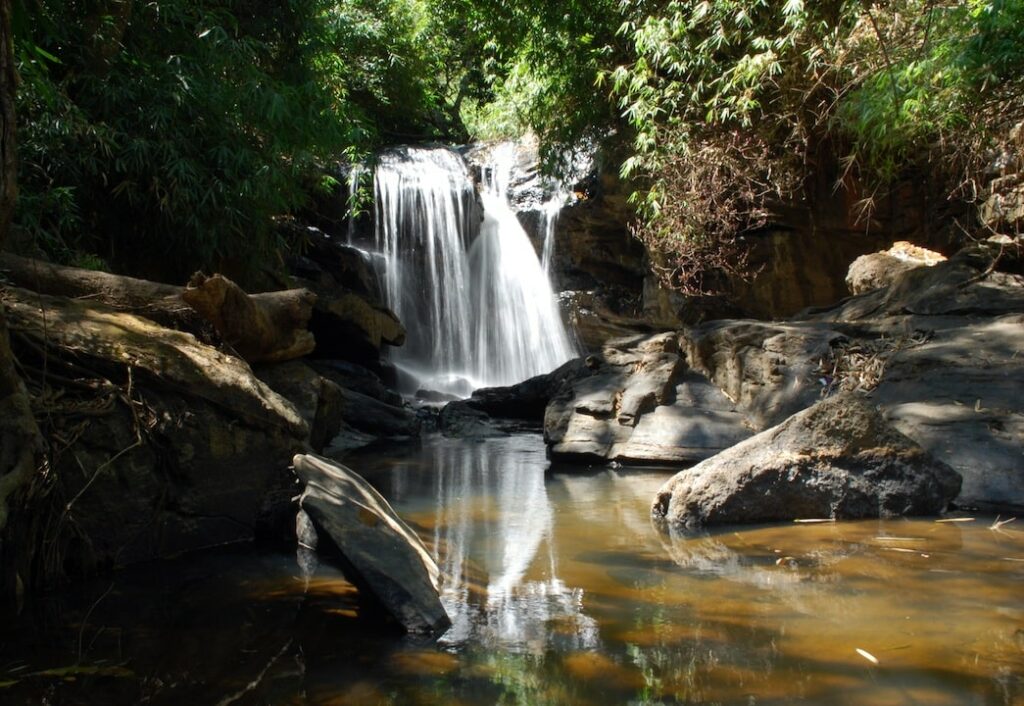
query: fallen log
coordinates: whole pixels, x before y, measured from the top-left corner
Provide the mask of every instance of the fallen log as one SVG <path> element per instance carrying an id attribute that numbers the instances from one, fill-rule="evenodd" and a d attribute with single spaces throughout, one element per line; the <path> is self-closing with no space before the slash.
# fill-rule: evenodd
<path id="1" fill-rule="evenodd" d="M 237 284 L 218 274 L 208 276 L 197 272 L 182 293 L 182 299 L 214 326 L 228 344 L 242 357 L 251 362 L 279 362 L 297 358 L 312 352 L 316 346 L 313 335 L 306 327 L 311 317 L 316 295 L 305 289 L 292 289 L 252 295 L 246 294 Z"/>
<path id="2" fill-rule="evenodd" d="M 208 338 L 206 329 L 212 326 L 223 341 L 240 357 L 249 362 L 278 362 L 307 355 L 315 348 L 315 340 L 307 328 L 316 296 L 303 288 L 249 295 L 225 277 L 196 275 L 187 288 L 114 274 L 58 265 L 21 257 L 8 253 L 0 253 L 0 269 L 11 284 L 42 294 L 100 302 L 118 311 L 139 315 L 165 326 Z"/>
<path id="3" fill-rule="evenodd" d="M 361 477 L 346 467 L 318 456 L 301 454 L 295 456 L 293 462 L 296 473 L 306 486 L 299 503 L 320 530 L 326 532 L 341 552 L 346 576 L 362 591 L 366 591 L 375 599 L 410 632 L 438 632 L 447 629 L 451 623 L 438 595 L 439 569 L 431 556 L 415 534 L 395 513 L 386 500 Z M 312 545 L 309 536 L 304 541 Z"/>

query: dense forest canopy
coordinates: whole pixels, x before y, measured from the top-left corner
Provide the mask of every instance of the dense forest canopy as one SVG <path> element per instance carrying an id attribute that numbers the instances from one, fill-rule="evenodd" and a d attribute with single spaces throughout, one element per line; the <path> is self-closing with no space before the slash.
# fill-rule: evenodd
<path id="1" fill-rule="evenodd" d="M 315 195 L 334 188 L 335 164 L 365 158 L 379 144 L 484 139 L 537 132 L 552 169 L 581 144 L 609 143 L 627 151 L 622 173 L 633 180 L 642 221 L 637 231 L 667 283 L 699 291 L 703 269 L 736 267 L 742 260 L 736 236 L 765 223 L 779 200 L 801 199 L 809 177 L 825 170 L 838 184 L 856 183 L 866 213 L 889 185 L 923 167 L 940 175 L 948 192 L 970 197 L 992 145 L 1024 112 L 1024 3 L 1019 0 L 894 0 L 890 2 L 725 0 L 483 2 L 479 0 L 292 0 L 282 3 L 211 0 L 20 0 L 15 9 L 21 199 L 17 216 L 23 239 L 60 261 L 99 267 L 147 269 L 146 261 L 180 274 L 196 267 L 265 265 L 287 246 L 273 220 L 302 208 Z"/>

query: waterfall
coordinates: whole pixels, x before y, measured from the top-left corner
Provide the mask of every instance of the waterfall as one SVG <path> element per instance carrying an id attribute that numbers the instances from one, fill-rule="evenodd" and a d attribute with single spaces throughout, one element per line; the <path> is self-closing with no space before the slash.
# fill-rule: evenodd
<path id="1" fill-rule="evenodd" d="M 511 384 L 552 370 L 576 354 L 561 317 L 546 273 L 507 199 L 507 184 L 514 160 L 513 145 L 500 145 L 492 151 L 491 162 L 483 167 L 484 178 L 479 203 L 467 164 L 459 153 L 445 148 L 404 148 L 383 153 L 373 176 L 376 206 L 376 245 L 386 259 L 385 288 L 387 300 L 408 329 L 407 345 L 394 351 L 393 362 L 428 388 L 465 395 L 475 388 Z"/>
<path id="2" fill-rule="evenodd" d="M 554 195 L 543 203 L 540 211 L 541 219 L 541 231 L 543 235 L 542 258 L 542 269 L 549 278 L 551 277 L 551 269 L 554 253 L 557 220 L 566 202 L 566 194 L 562 191 L 557 191 Z"/>

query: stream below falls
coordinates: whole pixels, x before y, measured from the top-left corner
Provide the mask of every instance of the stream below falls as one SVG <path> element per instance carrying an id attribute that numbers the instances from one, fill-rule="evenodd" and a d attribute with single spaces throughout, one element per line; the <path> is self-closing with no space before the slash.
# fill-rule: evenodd
<path id="1" fill-rule="evenodd" d="M 396 634 L 383 628 L 337 570 L 324 562 L 305 580 L 293 552 L 230 547 L 125 571 L 39 602 L 27 613 L 0 626 L 0 703 L 301 704 L 719 704 L 1024 705 L 1024 530 L 1011 523 L 992 531 L 993 518 L 940 523 L 931 519 L 735 527 L 705 535 L 670 537 L 651 527 L 648 503 L 671 471 L 548 466 L 539 434 L 481 441 L 435 439 L 405 448 L 366 451 L 346 461 L 374 483 L 431 548 L 446 576 L 443 597 L 454 626 L 438 640 Z"/>

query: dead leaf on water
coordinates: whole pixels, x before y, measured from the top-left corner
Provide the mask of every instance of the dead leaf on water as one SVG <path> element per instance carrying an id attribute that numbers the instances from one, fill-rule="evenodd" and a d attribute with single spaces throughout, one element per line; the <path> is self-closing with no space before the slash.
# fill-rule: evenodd
<path id="1" fill-rule="evenodd" d="M 856 652 L 865 659 L 875 665 L 879 665 L 879 660 L 873 655 L 865 650 L 859 648 L 855 648 Z"/>

